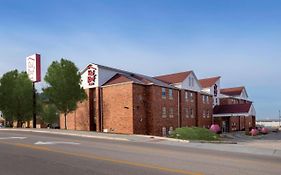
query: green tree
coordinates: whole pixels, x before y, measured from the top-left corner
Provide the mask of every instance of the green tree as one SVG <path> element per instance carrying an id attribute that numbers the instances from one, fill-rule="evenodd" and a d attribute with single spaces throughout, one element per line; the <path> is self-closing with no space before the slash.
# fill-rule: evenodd
<path id="1" fill-rule="evenodd" d="M 59 112 L 57 108 L 54 104 L 46 104 L 42 106 L 42 110 L 40 114 L 41 117 L 44 122 L 49 124 L 53 124 L 58 122 L 59 118 Z"/>
<path id="2" fill-rule="evenodd" d="M 19 125 L 20 124 L 24 121 L 26 121 L 31 120 L 32 116 L 33 106 L 33 92 L 32 83 L 28 76 L 25 72 L 20 72 L 20 73 L 16 70 L 5 73 L 3 76 L 0 80 L 0 109 L 3 113 L 5 117 L 6 120 L 9 121 L 17 120 Z"/>
<path id="3" fill-rule="evenodd" d="M 77 108 L 77 102 L 82 101 L 86 98 L 86 93 L 80 85 L 80 81 L 81 77 L 78 71 L 78 69 L 73 62 L 65 59 L 61 59 L 60 62 L 56 61 L 52 62 L 48 69 L 46 76 L 44 78 L 48 85 L 48 87 L 42 90 L 51 103 L 55 104 L 55 105 L 60 112 L 64 114 L 65 124 L 65 129 L 67 129 L 67 123 L 66 125 L 67 118 L 67 114 L 73 111 Z"/>

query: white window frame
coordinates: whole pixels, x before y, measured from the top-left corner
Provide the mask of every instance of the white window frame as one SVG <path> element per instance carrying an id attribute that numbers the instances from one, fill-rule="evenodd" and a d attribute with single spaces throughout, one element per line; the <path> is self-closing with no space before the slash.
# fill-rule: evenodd
<path id="1" fill-rule="evenodd" d="M 185 101 L 188 101 L 189 93 L 188 91 L 185 91 Z"/>
<path id="2" fill-rule="evenodd" d="M 173 118 L 174 116 L 174 108 L 172 107 L 170 107 L 169 112 L 169 118 Z"/>
<path id="3" fill-rule="evenodd" d="M 194 97 L 192 92 L 188 93 L 191 95 L 189 95 L 190 97 L 190 101 L 193 102 L 194 101 Z"/>
<path id="4" fill-rule="evenodd" d="M 162 99 L 166 99 L 167 94 L 166 93 L 166 88 L 162 87 L 161 92 Z"/>
<path id="5" fill-rule="evenodd" d="M 173 89 L 169 89 L 169 99 L 173 99 Z"/>

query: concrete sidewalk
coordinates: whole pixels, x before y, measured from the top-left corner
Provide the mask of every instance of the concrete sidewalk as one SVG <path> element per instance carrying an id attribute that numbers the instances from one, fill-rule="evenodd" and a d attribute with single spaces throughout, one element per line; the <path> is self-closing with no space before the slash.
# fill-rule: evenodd
<path id="1" fill-rule="evenodd" d="M 185 140 L 176 139 L 164 137 L 155 136 L 143 135 L 133 135 L 121 134 L 105 133 L 86 131 L 67 130 L 53 129 L 42 129 L 24 128 L 0 128 L 0 130 L 7 131 L 14 131 L 31 132 L 44 133 L 62 135 L 75 136 L 89 138 L 105 139 L 110 140 L 126 141 L 143 142 L 156 142 L 165 141 L 176 142 L 189 143 L 189 141 Z"/>
<path id="2" fill-rule="evenodd" d="M 204 149 L 210 150 L 223 151 L 237 153 L 244 153 L 258 155 L 280 157 L 281 159 L 281 141 L 277 139 L 278 140 L 270 140 L 272 141 L 264 140 L 259 140 L 258 139 L 259 144 L 255 144 L 257 140 L 249 140 L 249 142 L 241 141 L 240 143 L 237 139 L 237 144 L 224 144 L 228 142 L 215 142 L 211 143 L 205 142 L 203 143 L 199 141 L 191 141 L 193 142 L 182 140 L 162 137 L 143 135 L 131 135 L 119 134 L 103 133 L 83 131 L 64 130 L 52 129 L 28 129 L 14 128 L 16 129 L 8 128 L 2 128 L 0 131 L 12 131 L 33 132 L 53 134 L 75 136 L 89 138 L 105 139 L 110 140 L 122 141 L 137 142 L 141 142 L 155 144 L 160 144 L 174 146 L 186 147 Z M 258 145 L 263 145 L 263 147 L 257 146 Z"/>

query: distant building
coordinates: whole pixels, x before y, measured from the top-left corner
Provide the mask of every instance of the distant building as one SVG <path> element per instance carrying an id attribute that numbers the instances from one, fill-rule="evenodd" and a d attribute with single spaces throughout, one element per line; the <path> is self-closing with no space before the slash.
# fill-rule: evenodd
<path id="1" fill-rule="evenodd" d="M 267 127 L 280 127 L 280 123 L 281 124 L 279 120 L 277 119 L 264 119 L 262 120 L 257 120 L 256 123 L 257 125 L 261 125 Z"/>

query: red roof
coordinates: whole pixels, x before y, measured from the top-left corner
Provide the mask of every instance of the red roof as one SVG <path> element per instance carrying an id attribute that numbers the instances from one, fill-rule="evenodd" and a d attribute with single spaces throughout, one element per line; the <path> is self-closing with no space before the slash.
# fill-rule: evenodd
<path id="1" fill-rule="evenodd" d="M 251 103 L 248 103 L 244 104 L 235 104 L 225 105 L 221 105 L 215 106 L 214 111 L 213 109 L 213 114 L 225 114 L 234 113 L 232 114 L 241 113 L 248 113 L 250 110 L 252 104 Z"/>
<path id="2" fill-rule="evenodd" d="M 221 77 L 219 75 L 218 77 L 214 77 L 202 79 L 199 80 L 200 85 L 201 83 L 202 88 L 205 88 L 213 86 Z"/>
<path id="3" fill-rule="evenodd" d="M 232 88 L 225 88 L 220 90 L 220 93 L 223 94 L 231 96 L 237 96 L 241 95 L 241 94 L 244 88 L 245 90 L 245 87 L 234 87 Z"/>
<path id="4" fill-rule="evenodd" d="M 192 72 L 193 71 L 185 71 L 187 72 L 182 72 L 173 74 L 169 74 L 160 76 L 154 77 L 155 78 L 162 81 L 172 84 L 175 83 L 179 83 L 184 81 Z"/>

